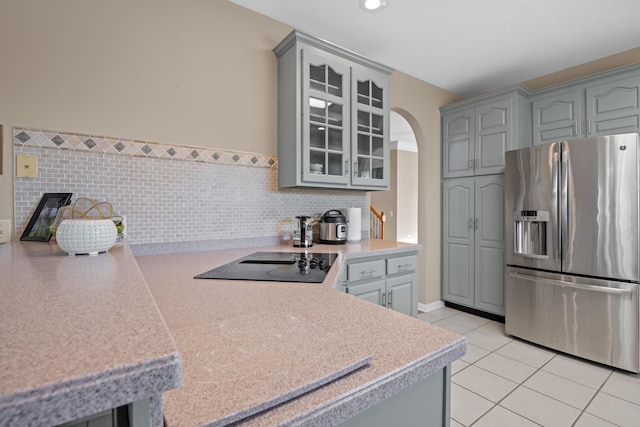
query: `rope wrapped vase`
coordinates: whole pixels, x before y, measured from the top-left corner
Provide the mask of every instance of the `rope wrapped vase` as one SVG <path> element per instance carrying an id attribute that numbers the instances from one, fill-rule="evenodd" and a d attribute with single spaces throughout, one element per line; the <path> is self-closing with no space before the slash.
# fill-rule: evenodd
<path id="1" fill-rule="evenodd" d="M 108 251 L 122 234 L 124 230 L 123 217 L 115 215 L 111 203 L 107 202 L 99 202 L 86 198 L 80 198 L 70 205 L 60 208 L 51 229 L 56 238 L 57 243 L 61 249 L 70 255 L 83 254 L 96 255 L 101 252 Z"/>

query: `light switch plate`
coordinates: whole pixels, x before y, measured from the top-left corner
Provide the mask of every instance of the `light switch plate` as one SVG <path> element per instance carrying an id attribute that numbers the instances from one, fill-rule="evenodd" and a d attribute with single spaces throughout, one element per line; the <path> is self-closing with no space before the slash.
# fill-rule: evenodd
<path id="1" fill-rule="evenodd" d="M 35 155 L 17 154 L 16 159 L 16 177 L 22 177 L 37 178 L 37 171 L 38 167 L 37 162 L 37 156 Z"/>
<path id="2" fill-rule="evenodd" d="M 11 241 L 11 220 L 0 220 L 0 243 L 7 243 Z"/>

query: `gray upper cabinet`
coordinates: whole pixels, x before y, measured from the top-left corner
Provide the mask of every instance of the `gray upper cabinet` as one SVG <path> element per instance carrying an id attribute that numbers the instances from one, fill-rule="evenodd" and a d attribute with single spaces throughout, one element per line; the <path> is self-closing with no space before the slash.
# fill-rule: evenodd
<path id="1" fill-rule="evenodd" d="M 626 69 L 596 75 L 543 90 L 536 94 L 533 99 L 532 131 L 534 144 L 542 144 L 554 141 L 635 132 L 640 132 L 640 74 L 636 67 L 630 71 Z"/>
<path id="2" fill-rule="evenodd" d="M 363 67 L 354 65 L 352 69 L 352 117 L 355 122 L 352 128 L 352 151 L 351 156 L 353 160 L 352 181 L 353 185 L 372 187 L 389 187 L 389 81 L 387 76 L 369 70 Z"/>
<path id="3" fill-rule="evenodd" d="M 582 136 L 581 130 L 583 127 L 583 90 L 573 90 L 571 91 L 534 100 L 532 108 L 533 112 L 533 141 L 534 145 L 549 143 L 554 141 L 572 139 Z"/>
<path id="4" fill-rule="evenodd" d="M 443 177 L 455 177 L 468 176 L 473 174 L 473 166 L 472 162 L 475 154 L 474 141 L 474 108 L 468 108 L 442 115 L 443 148 Z"/>
<path id="5" fill-rule="evenodd" d="M 366 190 L 385 190 L 389 188 L 389 77 L 392 70 L 335 46 L 294 30 L 274 49 L 278 62 L 278 179 L 279 187 L 306 187 Z"/>
<path id="6" fill-rule="evenodd" d="M 591 137 L 640 131 L 640 76 L 592 86 L 586 88 L 586 101 L 587 135 Z"/>
<path id="7" fill-rule="evenodd" d="M 466 101 L 441 108 L 442 114 L 442 144 L 443 178 L 449 178 L 504 173 L 504 155 L 506 151 L 530 145 L 530 104 L 527 93 L 519 89 L 487 97 L 475 98 L 472 102 Z"/>

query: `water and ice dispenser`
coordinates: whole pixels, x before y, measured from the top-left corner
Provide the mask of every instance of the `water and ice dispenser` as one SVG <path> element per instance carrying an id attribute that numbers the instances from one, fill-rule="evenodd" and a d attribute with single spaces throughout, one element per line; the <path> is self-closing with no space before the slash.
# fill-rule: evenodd
<path id="1" fill-rule="evenodd" d="M 547 239 L 547 227 L 549 227 L 549 211 L 527 210 L 514 212 L 513 216 L 515 229 L 514 238 L 514 252 L 520 255 L 533 258 L 549 258 L 549 249 Z"/>

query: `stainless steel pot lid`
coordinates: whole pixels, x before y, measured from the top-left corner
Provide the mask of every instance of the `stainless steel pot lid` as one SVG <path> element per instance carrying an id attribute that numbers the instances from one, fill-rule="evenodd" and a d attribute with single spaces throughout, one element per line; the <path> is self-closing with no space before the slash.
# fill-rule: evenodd
<path id="1" fill-rule="evenodd" d="M 342 212 L 338 210 L 329 210 L 321 217 L 321 221 L 327 223 L 345 223 L 346 225 L 346 219 Z"/>

